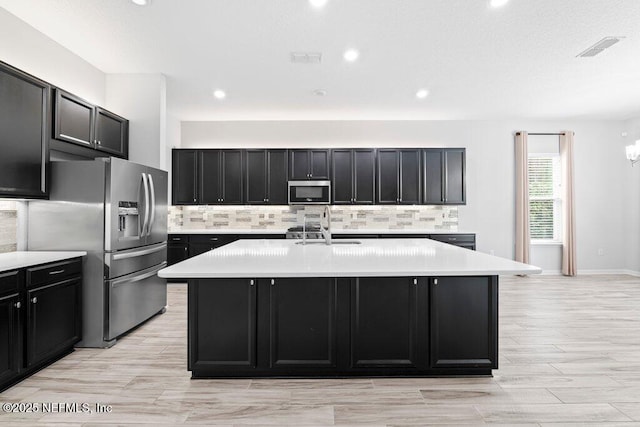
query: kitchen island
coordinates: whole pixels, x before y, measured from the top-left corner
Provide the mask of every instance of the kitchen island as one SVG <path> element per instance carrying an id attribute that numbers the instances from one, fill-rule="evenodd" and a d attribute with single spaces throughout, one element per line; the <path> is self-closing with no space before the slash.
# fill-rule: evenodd
<path id="1" fill-rule="evenodd" d="M 331 245 L 313 241 L 303 246 L 299 240 L 240 240 L 161 270 L 159 277 L 188 280 L 188 367 L 194 378 L 241 377 L 393 376 L 490 375 L 498 366 L 498 274 L 534 274 L 542 272 L 539 268 L 426 239 L 359 239 L 336 241 Z"/>

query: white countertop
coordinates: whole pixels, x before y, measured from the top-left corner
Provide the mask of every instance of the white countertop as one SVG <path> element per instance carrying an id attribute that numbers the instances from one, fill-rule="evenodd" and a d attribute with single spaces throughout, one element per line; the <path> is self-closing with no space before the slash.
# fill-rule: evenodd
<path id="1" fill-rule="evenodd" d="M 299 245 L 297 239 L 281 240 L 253 240 L 243 239 L 160 270 L 159 277 L 176 279 L 185 278 L 332 277 L 395 276 L 441 276 L 519 274 L 539 274 L 542 270 L 537 267 L 427 239 L 360 239 L 361 244 L 334 244 L 330 246 L 320 243 Z"/>
<path id="2" fill-rule="evenodd" d="M 474 234 L 474 231 L 453 231 L 429 229 L 337 229 L 333 228 L 331 234 Z M 190 229 L 170 230 L 167 234 L 285 234 L 288 229 L 246 229 L 248 228 L 236 229 L 226 228 L 224 229 Z"/>
<path id="3" fill-rule="evenodd" d="M 0 272 L 48 263 L 84 256 L 88 253 L 81 251 L 17 251 L 15 252 L 4 253 L 0 254 Z"/>

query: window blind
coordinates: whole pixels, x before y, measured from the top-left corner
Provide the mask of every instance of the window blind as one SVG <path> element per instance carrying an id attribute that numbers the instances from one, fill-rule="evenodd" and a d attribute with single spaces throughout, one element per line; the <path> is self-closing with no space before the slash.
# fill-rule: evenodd
<path id="1" fill-rule="evenodd" d="M 552 240 L 557 239 L 559 231 L 559 183 L 560 179 L 559 160 L 558 156 L 534 156 L 528 158 L 529 186 L 529 197 L 530 235 L 532 239 L 537 239 Z"/>

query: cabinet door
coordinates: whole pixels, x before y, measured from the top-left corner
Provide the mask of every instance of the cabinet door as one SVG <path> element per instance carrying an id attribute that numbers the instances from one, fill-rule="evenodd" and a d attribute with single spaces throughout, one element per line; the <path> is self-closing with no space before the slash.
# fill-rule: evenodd
<path id="1" fill-rule="evenodd" d="M 168 244 L 167 249 L 167 265 L 169 266 L 185 260 L 188 258 L 188 244 Z"/>
<path id="2" fill-rule="evenodd" d="M 377 202 L 380 204 L 395 204 L 399 203 L 399 152 L 396 150 L 383 149 L 378 150 L 377 161 Z"/>
<path id="3" fill-rule="evenodd" d="M 224 150 L 220 152 L 221 175 L 222 179 L 220 187 L 220 192 L 221 202 L 225 204 L 243 204 L 243 177 L 242 150 Z"/>
<path id="4" fill-rule="evenodd" d="M 371 149 L 355 149 L 353 152 L 353 185 L 354 191 L 353 196 L 355 204 L 374 204 L 375 198 L 375 150 Z"/>
<path id="5" fill-rule="evenodd" d="M 0 298 L 0 390 L 4 389 L 3 385 L 17 376 L 20 371 L 22 363 L 22 351 L 23 345 L 22 330 L 20 318 L 20 313 L 23 308 L 20 298 L 18 294 L 14 294 Z"/>
<path id="6" fill-rule="evenodd" d="M 440 204 L 444 203 L 444 173 L 443 169 L 444 163 L 444 151 L 441 149 L 424 149 L 424 185 L 423 204 Z"/>
<path id="7" fill-rule="evenodd" d="M 267 196 L 267 203 L 274 205 L 286 205 L 288 202 L 287 184 L 288 178 L 288 157 L 287 150 L 267 150 L 267 182 L 268 187 Z"/>
<path id="8" fill-rule="evenodd" d="M 497 330 L 498 326 L 497 299 L 497 276 L 489 277 L 442 277 L 430 279 L 431 367 L 436 368 L 497 368 Z"/>
<path id="9" fill-rule="evenodd" d="M 238 236 L 234 235 L 214 235 L 198 234 L 189 236 L 189 247 L 188 256 L 191 257 L 204 253 L 232 242 L 238 239 Z"/>
<path id="10" fill-rule="evenodd" d="M 356 279 L 352 285 L 351 318 L 351 331 L 352 367 L 416 367 L 418 321 L 417 317 L 418 287 L 417 279 L 402 277 L 369 277 Z"/>
<path id="11" fill-rule="evenodd" d="M 205 279 L 203 280 L 191 280 L 189 284 L 188 305 L 194 308 L 189 310 L 189 351 L 190 365 L 195 374 L 199 367 L 218 368 L 226 372 L 236 369 L 245 369 L 255 367 L 256 363 L 256 291 L 255 280 L 243 279 Z"/>
<path id="12" fill-rule="evenodd" d="M 80 339 L 81 331 L 81 305 L 80 301 L 81 279 L 77 278 L 48 285 L 27 291 L 27 366 L 32 367 L 70 348 Z"/>
<path id="13" fill-rule="evenodd" d="M 311 160 L 310 165 L 310 178 L 314 180 L 327 180 L 331 178 L 329 173 L 330 167 L 330 151 L 325 149 L 326 150 L 311 150 L 309 155 Z"/>
<path id="14" fill-rule="evenodd" d="M 290 155 L 289 168 L 289 180 L 306 180 L 311 179 L 310 168 L 310 154 L 309 150 L 289 150 Z"/>
<path id="15" fill-rule="evenodd" d="M 465 204 L 465 149 L 446 149 L 444 152 L 444 161 L 446 174 L 445 177 L 445 195 L 444 200 L 446 204 Z"/>
<path id="16" fill-rule="evenodd" d="M 267 150 L 246 150 L 245 154 L 246 196 L 246 202 L 249 204 L 267 204 L 267 188 L 268 184 L 267 179 Z"/>
<path id="17" fill-rule="evenodd" d="M 198 172 L 199 196 L 199 204 L 218 204 L 222 203 L 222 197 L 220 193 L 221 170 L 220 167 L 220 150 L 199 150 L 199 168 Z"/>
<path id="18" fill-rule="evenodd" d="M 55 138 L 59 140 L 95 148 L 94 142 L 95 138 L 94 132 L 95 106 L 76 96 L 59 89 L 55 89 L 56 93 L 54 111 L 55 118 L 54 131 Z"/>
<path id="19" fill-rule="evenodd" d="M 36 198 L 42 198 L 48 196 L 47 180 L 49 128 L 50 88 L 46 83 L 0 62 L 0 154 L 0 196 Z"/>
<path id="20" fill-rule="evenodd" d="M 121 117 L 97 106 L 96 111 L 96 121 L 95 132 L 96 148 L 100 151 L 108 153 L 115 156 L 126 158 L 128 157 L 128 121 Z"/>
<path id="21" fill-rule="evenodd" d="M 172 205 L 192 205 L 198 203 L 197 179 L 198 173 L 198 152 L 195 150 L 172 150 Z"/>
<path id="22" fill-rule="evenodd" d="M 420 150 L 400 150 L 400 204 L 419 204 L 421 197 L 421 185 Z"/>
<path id="23" fill-rule="evenodd" d="M 292 278 L 290 279 L 274 279 L 269 282 L 270 294 L 269 308 L 270 316 L 270 367 L 334 367 L 336 356 L 336 307 L 337 285 L 336 278 Z"/>
<path id="24" fill-rule="evenodd" d="M 353 151 L 348 149 L 334 149 L 332 152 L 332 202 L 335 204 L 350 204 L 354 203 L 353 184 Z"/>

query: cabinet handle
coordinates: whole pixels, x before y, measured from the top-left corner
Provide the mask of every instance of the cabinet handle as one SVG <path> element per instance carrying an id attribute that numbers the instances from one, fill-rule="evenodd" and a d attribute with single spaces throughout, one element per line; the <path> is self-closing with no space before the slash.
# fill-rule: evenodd
<path id="1" fill-rule="evenodd" d="M 94 144 L 98 145 L 97 144 L 97 140 L 94 139 L 93 143 L 94 141 Z"/>
<path id="2" fill-rule="evenodd" d="M 455 241 L 458 239 L 454 237 L 450 237 L 449 240 L 451 241 Z"/>
<path id="3" fill-rule="evenodd" d="M 196 198 L 195 199 L 194 197 L 193 202 L 196 202 Z"/>
<path id="4" fill-rule="evenodd" d="M 220 239 L 217 237 L 213 238 L 210 238 L 210 241 L 217 241 Z"/>
<path id="5" fill-rule="evenodd" d="M 251 280 L 250 280 L 249 284 L 251 285 L 249 286 L 254 286 L 255 282 L 253 279 Z"/>
<path id="6" fill-rule="evenodd" d="M 275 280 L 273 279 L 272 278 L 270 282 L 273 287 L 275 284 Z"/>
<path id="7" fill-rule="evenodd" d="M 184 248 L 184 252 L 187 252 L 188 251 L 188 247 L 186 245 Z"/>
<path id="8" fill-rule="evenodd" d="M 98 141 L 97 144 L 100 145 L 101 145 L 101 141 Z"/>
<path id="9" fill-rule="evenodd" d="M 418 282 L 417 278 L 414 278 L 413 280 L 413 284 L 416 285 L 418 284 Z"/>
<path id="10" fill-rule="evenodd" d="M 63 269 L 59 270 L 51 271 L 50 270 L 49 275 L 54 275 L 62 273 L 63 273 L 66 271 Z"/>
<path id="11" fill-rule="evenodd" d="M 16 302 L 14 305 L 14 306 L 16 309 L 20 309 L 21 307 L 21 302 Z"/>
<path id="12" fill-rule="evenodd" d="M 34 305 L 35 304 L 37 303 L 37 297 L 33 297 L 32 299 L 31 297 L 31 301 Z"/>
<path id="13" fill-rule="evenodd" d="M 438 285 L 438 279 L 434 279 L 433 282 L 434 285 Z"/>

